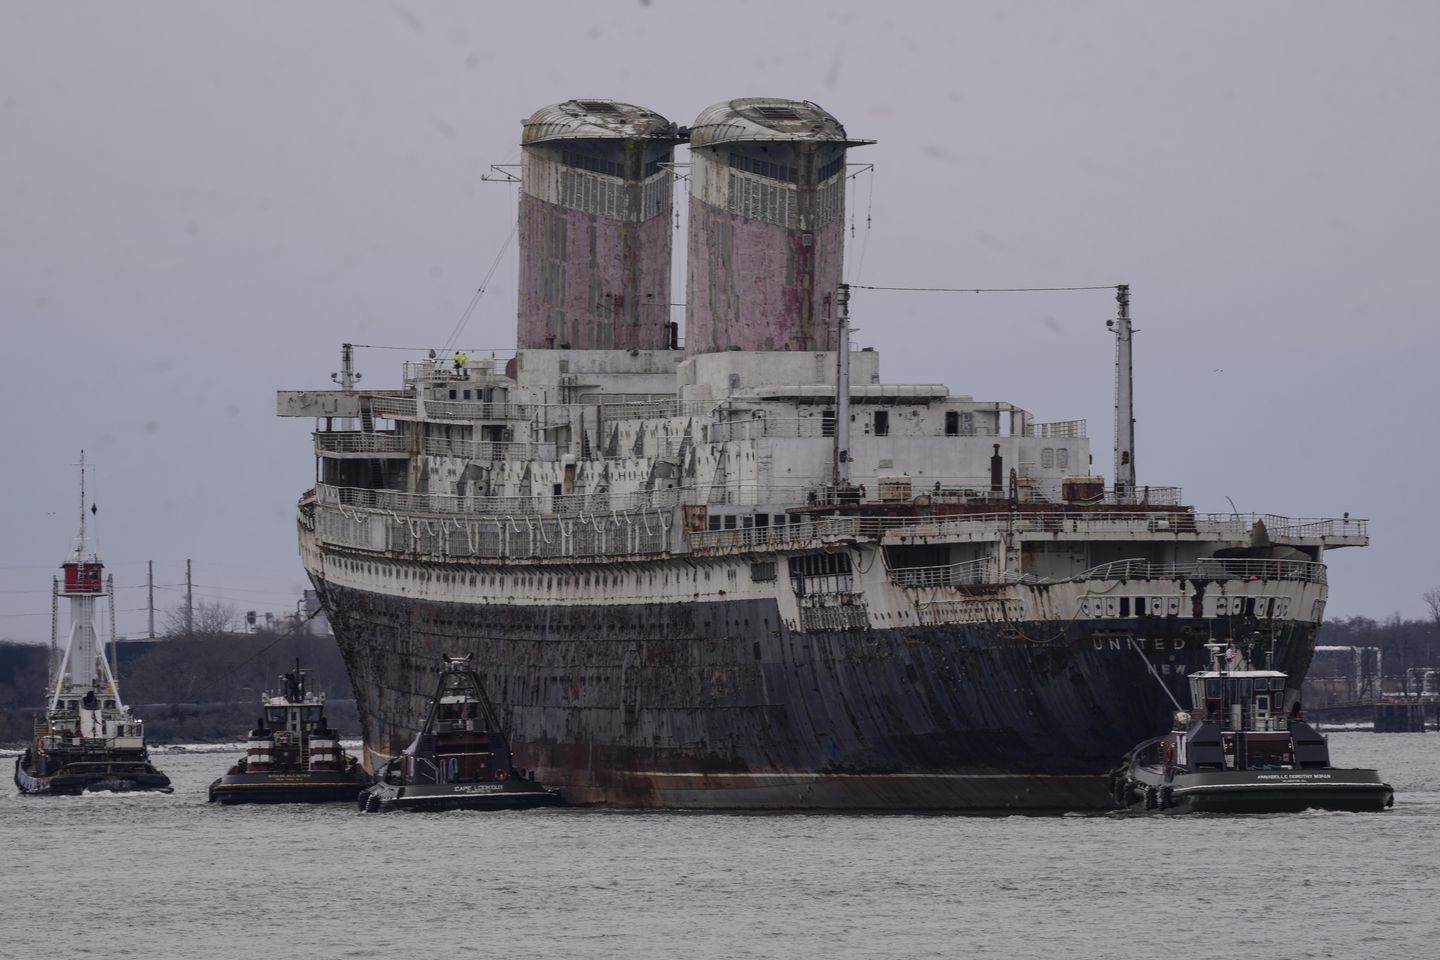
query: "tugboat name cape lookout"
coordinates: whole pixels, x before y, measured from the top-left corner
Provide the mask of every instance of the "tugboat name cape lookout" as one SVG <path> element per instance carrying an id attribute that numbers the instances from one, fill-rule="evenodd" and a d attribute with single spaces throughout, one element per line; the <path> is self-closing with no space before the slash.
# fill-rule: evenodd
<path id="1" fill-rule="evenodd" d="M 876 351 L 850 349 L 849 289 L 841 283 L 848 153 L 861 142 L 815 103 L 750 97 L 710 106 L 686 129 L 636 105 L 576 99 L 541 109 L 523 124 L 520 174 L 518 351 L 506 360 L 441 357 L 406 363 L 397 389 L 356 389 L 352 347 L 345 345 L 338 389 L 280 392 L 279 415 L 316 418 L 317 483 L 299 502 L 300 552 L 349 665 L 371 771 L 401 754 L 417 735 L 445 655 L 471 654 L 517 755 L 570 803 L 689 808 L 1039 811 L 1108 806 L 1107 773 L 1116 758 L 1162 723 L 1217 636 L 1289 677 L 1282 698 L 1293 702 L 1310 661 L 1327 594 L 1324 550 L 1367 543 L 1365 521 L 1203 513 L 1183 503 L 1178 488 L 1136 485 L 1128 287 L 1117 287 L 1115 468 L 1111 482 L 1093 474 L 1085 420 L 1042 421 L 1010 402 L 977 399 L 940 385 L 884 383 Z M 670 316 L 674 185 L 688 185 L 684 344 Z M 689 147 L 687 176 L 676 179 L 675 147 Z"/>

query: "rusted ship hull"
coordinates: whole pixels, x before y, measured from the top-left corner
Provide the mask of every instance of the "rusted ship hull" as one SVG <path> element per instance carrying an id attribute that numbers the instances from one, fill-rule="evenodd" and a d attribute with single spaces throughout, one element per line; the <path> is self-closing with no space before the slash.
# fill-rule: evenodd
<path id="1" fill-rule="evenodd" d="M 510 735 L 517 762 L 574 803 L 676 808 L 1014 811 L 1041 812 L 1109 807 L 1106 774 L 1119 754 L 1169 716 L 1187 675 L 1205 661 L 1204 640 L 1256 624 L 1174 618 L 957 624 L 808 632 L 789 630 L 773 603 L 760 600 L 591 605 L 520 605 L 439 603 L 344 587 L 313 577 L 349 666 L 364 729 L 366 764 L 372 770 L 413 740 L 440 657 L 471 653 Z M 1315 627 L 1296 622 L 1279 631 L 1271 649 L 1255 650 L 1295 677 L 1303 677 L 1313 651 Z"/>

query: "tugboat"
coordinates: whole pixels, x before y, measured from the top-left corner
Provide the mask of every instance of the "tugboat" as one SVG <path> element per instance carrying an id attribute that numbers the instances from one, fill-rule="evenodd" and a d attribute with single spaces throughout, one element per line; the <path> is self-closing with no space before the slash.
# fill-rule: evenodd
<path id="1" fill-rule="evenodd" d="M 256 803 L 312 803 L 350 800 L 369 781 L 357 759 L 341 750 L 337 733 L 328 726 L 324 713 L 324 695 L 307 690 L 306 675 L 298 660 L 294 669 L 281 675 L 281 693 L 261 696 L 262 714 L 255 729 L 250 732 L 245 756 L 209 786 L 209 801 L 225 804 Z"/>
<path id="2" fill-rule="evenodd" d="M 358 804 L 362 812 L 398 810 L 431 811 L 463 809 L 483 810 L 520 809 L 562 804 L 559 792 L 538 783 L 513 766 L 509 743 L 468 656 L 446 658 L 421 731 L 403 754 L 387 763 L 377 773 L 374 784 L 359 793 Z"/>
<path id="3" fill-rule="evenodd" d="M 1298 700 L 1287 715 L 1280 707 L 1287 676 L 1282 671 L 1249 669 L 1238 649 L 1231 647 L 1221 659 L 1225 644 L 1208 643 L 1213 668 L 1189 675 L 1193 711 L 1176 710 L 1174 727 L 1168 734 L 1139 743 L 1110 775 L 1111 799 L 1122 809 L 1158 810 L 1169 813 L 1279 813 L 1315 809 L 1377 813 L 1393 805 L 1393 788 L 1374 770 L 1331 767 L 1327 740 L 1305 721 Z"/>
<path id="4" fill-rule="evenodd" d="M 54 579 L 50 671 L 44 720 L 37 723 L 33 742 L 16 761 L 14 781 L 22 793 L 74 795 L 85 792 L 172 791 L 169 778 L 150 763 L 142 723 L 121 700 L 115 669 L 104 652 L 114 648 L 114 585 L 87 539 L 85 495 L 85 462 L 81 452 L 80 530 L 72 557 L 62 564 L 63 578 Z M 108 599 L 108 642 L 101 647 L 96 628 L 97 600 Z M 62 653 L 59 649 L 60 599 L 67 600 L 69 633 Z"/>

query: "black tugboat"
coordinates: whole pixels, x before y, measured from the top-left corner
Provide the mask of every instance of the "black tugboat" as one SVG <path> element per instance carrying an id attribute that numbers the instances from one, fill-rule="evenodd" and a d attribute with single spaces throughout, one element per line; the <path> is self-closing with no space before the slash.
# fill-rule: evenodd
<path id="1" fill-rule="evenodd" d="M 446 657 L 428 712 L 419 734 L 402 755 L 388 762 L 377 772 L 374 784 L 359 793 L 358 802 L 361 811 L 413 810 L 418 811 L 524 809 L 561 804 L 559 792 L 537 783 L 513 766 L 509 742 L 472 666 L 471 657 Z"/>
<path id="2" fill-rule="evenodd" d="M 1287 675 L 1279 671 L 1247 669 L 1237 649 L 1231 648 L 1222 659 L 1223 644 L 1211 643 L 1212 669 L 1189 675 L 1193 712 L 1176 711 L 1173 731 L 1137 745 L 1111 775 L 1111 795 L 1118 807 L 1178 813 L 1279 813 L 1315 809 L 1361 812 L 1379 812 L 1393 805 L 1393 790 L 1374 770 L 1332 768 L 1326 739 L 1305 721 L 1297 701 L 1287 716 L 1281 707 Z"/>
<path id="3" fill-rule="evenodd" d="M 337 733 L 328 726 L 324 713 L 324 695 L 307 690 L 306 674 L 297 660 L 295 669 L 281 675 L 281 693 L 262 695 L 262 714 L 256 728 L 249 733 L 245 756 L 209 786 L 209 801 L 227 804 L 254 803 L 312 803 L 350 800 L 369 781 L 357 759 L 341 750 Z"/>
<path id="4" fill-rule="evenodd" d="M 21 793 L 74 795 L 86 792 L 118 792 L 139 791 L 172 792 L 169 778 L 150 763 L 143 725 L 121 698 L 116 672 L 104 650 L 114 647 L 114 578 L 105 576 L 99 556 L 88 544 L 85 499 L 85 459 L 81 452 L 81 501 L 79 534 L 72 557 L 62 564 L 63 577 L 54 581 L 50 677 L 47 689 L 45 719 L 36 725 L 34 741 L 16 761 L 14 780 Z M 98 602 L 108 600 L 108 642 L 102 644 L 96 627 Z M 61 649 L 59 603 L 62 598 L 68 602 L 68 638 Z"/>

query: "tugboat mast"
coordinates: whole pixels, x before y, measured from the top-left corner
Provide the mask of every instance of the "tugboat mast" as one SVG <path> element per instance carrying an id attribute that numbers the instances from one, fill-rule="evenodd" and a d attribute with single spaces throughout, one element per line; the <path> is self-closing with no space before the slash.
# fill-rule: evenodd
<path id="1" fill-rule="evenodd" d="M 103 681 L 104 692 L 121 708 L 118 689 L 107 657 L 102 656 L 96 626 L 96 600 L 112 595 L 113 581 L 106 579 L 97 553 L 90 549 L 87 532 L 85 486 L 85 456 L 81 450 L 80 521 L 75 548 L 70 559 L 62 565 L 63 577 L 54 580 L 54 605 L 58 606 L 61 596 L 69 602 L 69 634 L 52 679 L 49 702 L 52 707 L 66 688 L 93 690 Z M 58 649 L 59 617 L 52 615 L 52 649 Z M 113 635 L 113 613 L 110 626 Z"/>

